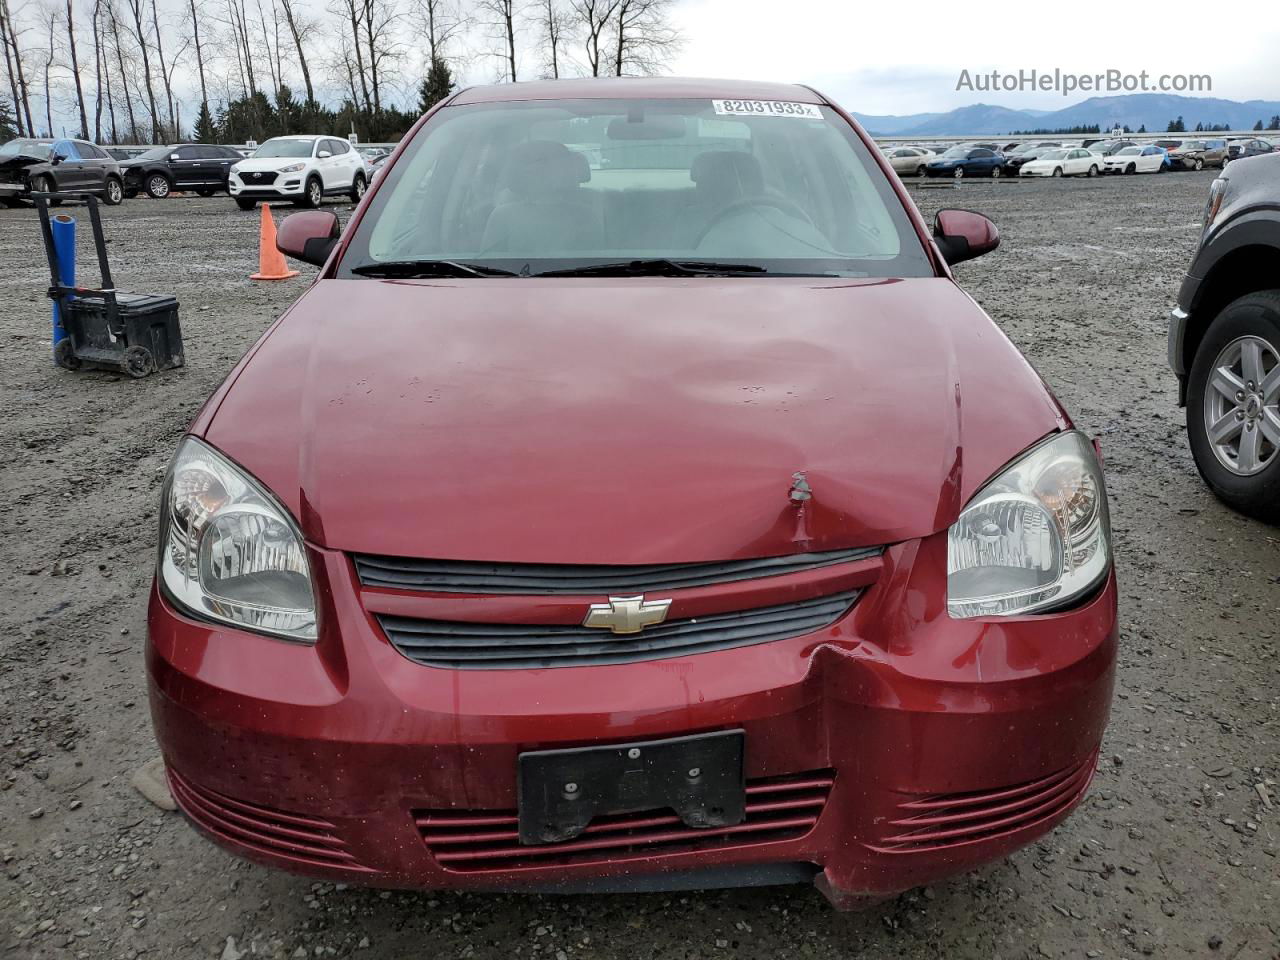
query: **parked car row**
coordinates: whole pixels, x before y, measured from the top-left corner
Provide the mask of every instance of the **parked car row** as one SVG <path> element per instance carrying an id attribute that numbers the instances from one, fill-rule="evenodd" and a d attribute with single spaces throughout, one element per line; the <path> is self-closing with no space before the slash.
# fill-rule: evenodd
<path id="1" fill-rule="evenodd" d="M 1169 170 L 1198 170 L 1208 167 L 1224 168 L 1232 160 L 1280 151 L 1280 146 L 1260 137 L 1229 138 L 1164 138 L 1148 143 L 1122 138 L 1077 142 L 1052 140 L 1024 143 L 974 142 L 951 145 L 902 145 L 883 148 L 884 155 L 897 174 L 921 177 L 1092 176 L 1109 173 L 1151 173 Z"/>
<path id="2" fill-rule="evenodd" d="M 261 200 L 288 200 L 300 206 L 318 207 L 325 197 L 340 196 L 359 201 L 376 169 L 389 156 L 385 150 L 358 151 L 344 138 L 323 136 L 293 136 L 269 139 L 246 158 L 238 148 L 220 145 L 185 143 L 157 146 L 128 159 L 120 159 L 104 148 L 88 141 L 70 138 L 18 138 L 0 146 L 0 203 L 12 206 L 40 192 L 96 196 L 111 206 L 144 193 L 151 198 L 162 199 L 175 192 L 193 192 L 205 198 L 219 192 L 230 194 L 241 209 L 252 209 Z"/>

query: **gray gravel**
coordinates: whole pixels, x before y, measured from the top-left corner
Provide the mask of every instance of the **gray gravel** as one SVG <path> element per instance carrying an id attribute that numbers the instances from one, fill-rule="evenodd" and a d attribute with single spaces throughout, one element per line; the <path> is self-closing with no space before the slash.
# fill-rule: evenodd
<path id="1" fill-rule="evenodd" d="M 1102 438 L 1112 495 L 1124 630 L 1117 697 L 1096 786 L 1079 813 L 1040 843 L 986 870 L 858 914 L 838 915 L 810 888 L 634 896 L 554 897 L 392 893 L 317 884 L 236 861 L 199 839 L 176 815 L 153 808 L 129 785 L 132 773 L 153 755 L 141 655 L 159 476 L 187 421 L 235 360 L 307 281 L 255 286 L 257 216 L 237 212 L 227 198 L 131 201 L 106 213 L 116 279 L 123 288 L 178 295 L 190 365 L 140 382 L 102 373 L 68 374 L 47 362 L 46 276 L 32 210 L 0 211 L 0 461 L 0 953 L 7 957 L 156 958 L 327 957 L 544 958 L 997 958 L 1280 957 L 1280 532 L 1232 514 L 1213 499 L 1194 472 L 1164 355 L 1164 317 L 1193 246 L 1210 173 L 1057 182 L 977 182 L 910 189 L 924 211 L 960 205 L 992 214 L 1005 237 L 999 253 L 959 268 L 960 278 L 1043 373 L 1085 430 Z"/>

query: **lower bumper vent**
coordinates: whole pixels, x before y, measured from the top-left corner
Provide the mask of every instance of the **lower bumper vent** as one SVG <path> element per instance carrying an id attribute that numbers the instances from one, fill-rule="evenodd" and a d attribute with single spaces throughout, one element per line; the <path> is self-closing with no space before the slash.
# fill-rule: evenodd
<path id="1" fill-rule="evenodd" d="M 887 823 L 892 832 L 870 848 L 882 853 L 932 852 L 997 838 L 1047 822 L 1071 809 L 1083 797 L 1091 782 L 1096 767 L 1097 753 L 1081 763 L 1033 781 L 999 790 L 937 795 L 913 799 L 899 804 L 900 817 Z"/>
<path id="2" fill-rule="evenodd" d="M 745 820 L 733 826 L 704 829 L 689 828 L 671 812 L 661 811 L 596 818 L 579 838 L 560 843 L 525 847 L 519 843 L 517 814 L 512 811 L 414 811 L 415 822 L 431 854 L 442 867 L 458 873 L 581 864 L 798 839 L 813 830 L 825 806 L 834 780 L 829 770 L 747 782 Z"/>
<path id="3" fill-rule="evenodd" d="M 169 768 L 168 777 L 174 799 L 189 819 L 206 831 L 232 844 L 272 856 L 315 866 L 336 867 L 351 870 L 366 870 L 347 849 L 334 824 L 322 819 L 273 809 L 233 799 L 222 794 L 196 786 Z"/>

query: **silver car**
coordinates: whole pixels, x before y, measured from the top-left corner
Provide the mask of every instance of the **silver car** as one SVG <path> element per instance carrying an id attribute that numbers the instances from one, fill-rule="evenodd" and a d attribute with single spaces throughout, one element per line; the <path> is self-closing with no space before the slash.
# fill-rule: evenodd
<path id="1" fill-rule="evenodd" d="M 936 156 L 933 151 L 918 147 L 895 147 L 884 151 L 886 157 L 895 171 L 901 175 L 913 175 L 921 177 L 925 176 L 925 170 L 927 163 Z"/>

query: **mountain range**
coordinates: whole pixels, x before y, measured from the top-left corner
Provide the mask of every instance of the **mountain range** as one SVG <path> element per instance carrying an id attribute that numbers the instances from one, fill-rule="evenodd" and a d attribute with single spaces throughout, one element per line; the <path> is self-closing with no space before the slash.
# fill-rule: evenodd
<path id="1" fill-rule="evenodd" d="M 1196 124 L 1212 125 L 1225 124 L 1232 130 L 1251 130 L 1260 119 L 1266 126 L 1274 116 L 1280 115 L 1280 101 L 1254 100 L 1243 102 L 1222 99 L 1148 93 L 1091 98 L 1055 111 L 1013 109 L 987 104 L 975 104 L 943 113 L 924 113 L 901 116 L 854 114 L 871 135 L 884 137 L 1003 135 L 1030 129 L 1060 129 L 1097 124 L 1104 132 L 1118 125 L 1131 132 L 1145 126 L 1148 132 L 1164 132 L 1171 120 L 1181 117 L 1187 130 L 1193 130 Z"/>

